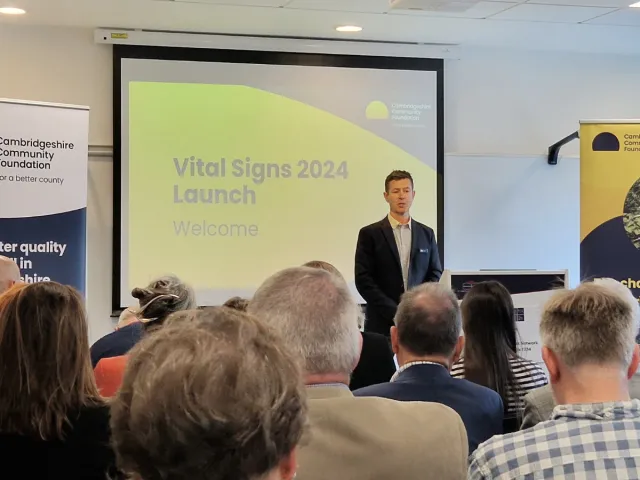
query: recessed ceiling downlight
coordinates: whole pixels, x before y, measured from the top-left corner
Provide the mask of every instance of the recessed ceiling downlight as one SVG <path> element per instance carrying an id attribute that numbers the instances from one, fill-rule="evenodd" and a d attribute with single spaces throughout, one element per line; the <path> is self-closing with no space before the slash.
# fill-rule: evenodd
<path id="1" fill-rule="evenodd" d="M 356 33 L 362 31 L 362 27 L 354 25 L 344 25 L 336 27 L 337 32 L 350 33 Z"/>
<path id="2" fill-rule="evenodd" d="M 14 7 L 0 7 L 0 14 L 11 15 L 21 15 L 26 13 L 26 11 L 22 9 Z"/>

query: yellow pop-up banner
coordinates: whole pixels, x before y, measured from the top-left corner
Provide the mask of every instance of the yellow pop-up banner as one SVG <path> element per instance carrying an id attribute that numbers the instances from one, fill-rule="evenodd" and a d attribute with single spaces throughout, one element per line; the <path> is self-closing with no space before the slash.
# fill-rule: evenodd
<path id="1" fill-rule="evenodd" d="M 636 297 L 640 297 L 640 120 L 621 121 L 581 121 L 580 135 L 581 149 L 581 223 L 580 248 L 581 278 L 609 277 L 614 278 L 631 288 Z"/>

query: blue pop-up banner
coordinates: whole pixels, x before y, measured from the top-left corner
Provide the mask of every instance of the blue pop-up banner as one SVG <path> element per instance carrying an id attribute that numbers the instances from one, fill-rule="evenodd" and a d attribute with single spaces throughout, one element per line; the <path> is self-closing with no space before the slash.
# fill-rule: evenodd
<path id="1" fill-rule="evenodd" d="M 86 285 L 86 227 L 88 139 L 89 111 L 86 107 L 0 99 L 0 255 L 11 259 L 20 267 L 22 280 L 28 283 L 51 280 L 73 286 L 84 294 Z"/>

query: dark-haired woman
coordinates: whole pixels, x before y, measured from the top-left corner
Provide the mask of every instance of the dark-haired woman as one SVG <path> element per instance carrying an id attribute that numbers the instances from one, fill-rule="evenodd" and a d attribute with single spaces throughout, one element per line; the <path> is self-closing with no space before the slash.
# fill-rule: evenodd
<path id="1" fill-rule="evenodd" d="M 161 327 L 165 320 L 173 313 L 197 308 L 194 292 L 191 287 L 184 283 L 178 278 L 174 276 L 164 276 L 150 283 L 147 288 L 134 288 L 131 295 L 138 300 L 140 307 L 134 313 L 143 329 L 143 333 Z M 122 379 L 128 356 L 125 354 L 117 356 L 99 359 L 95 368 L 95 378 L 101 394 L 105 397 L 113 397 L 121 385 Z"/>
<path id="2" fill-rule="evenodd" d="M 72 288 L 51 282 L 15 286 L 0 298 L 0 448 L 3 474 L 0 478 L 47 479 L 93 479 L 118 478 L 115 469 L 115 456 L 110 446 L 109 409 L 98 392 L 90 363 L 86 315 L 81 296 Z"/>
<path id="3" fill-rule="evenodd" d="M 546 375 L 539 365 L 517 355 L 516 342 L 517 333 L 513 302 L 510 293 L 502 284 L 496 281 L 488 281 L 475 284 L 465 296 L 461 305 L 465 343 L 463 356 L 452 368 L 452 376 L 466 379 L 494 390 L 501 396 L 505 409 L 505 433 L 517 429 L 518 419 L 523 407 L 523 398 L 530 390 L 546 385 L 548 381 Z"/>

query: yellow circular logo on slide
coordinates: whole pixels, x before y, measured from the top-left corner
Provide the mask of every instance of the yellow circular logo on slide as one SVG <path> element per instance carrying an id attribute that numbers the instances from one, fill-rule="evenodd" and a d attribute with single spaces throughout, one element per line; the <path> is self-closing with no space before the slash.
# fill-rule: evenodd
<path id="1" fill-rule="evenodd" d="M 370 120 L 385 120 L 389 118 L 389 112 L 388 108 L 384 102 L 378 101 L 373 101 L 368 104 L 366 111 L 366 118 Z"/>

